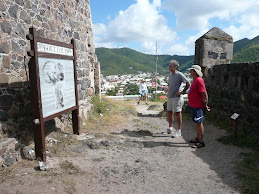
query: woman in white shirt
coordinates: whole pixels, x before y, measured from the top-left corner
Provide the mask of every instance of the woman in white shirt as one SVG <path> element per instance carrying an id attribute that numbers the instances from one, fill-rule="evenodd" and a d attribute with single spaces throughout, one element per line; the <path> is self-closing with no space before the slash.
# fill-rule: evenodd
<path id="1" fill-rule="evenodd" d="M 142 79 L 141 82 L 139 89 L 139 92 L 141 96 L 140 97 L 138 101 L 138 105 L 143 98 L 144 95 L 145 97 L 145 102 L 148 106 L 147 99 L 147 95 L 148 91 L 147 86 L 145 82 L 145 79 Z"/>

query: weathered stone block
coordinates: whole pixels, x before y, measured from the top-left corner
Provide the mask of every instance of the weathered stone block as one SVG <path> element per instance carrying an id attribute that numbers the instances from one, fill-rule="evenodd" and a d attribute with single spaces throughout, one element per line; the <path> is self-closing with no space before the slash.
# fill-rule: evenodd
<path id="1" fill-rule="evenodd" d="M 4 53 L 8 54 L 10 51 L 10 46 L 8 42 L 0 42 L 0 53 Z"/>
<path id="2" fill-rule="evenodd" d="M 15 0 L 16 3 L 22 6 L 24 5 L 24 1 L 22 0 Z"/>
<path id="3" fill-rule="evenodd" d="M 85 92 L 81 91 L 80 91 L 79 92 L 79 101 L 84 100 L 85 100 L 85 95 L 86 97 Z"/>
<path id="4" fill-rule="evenodd" d="M 10 69 L 10 65 L 11 61 L 10 63 L 10 58 L 7 56 L 3 56 L 3 67 L 9 69 Z"/>
<path id="5" fill-rule="evenodd" d="M 5 11 L 6 9 L 6 5 L 5 7 L 4 1 L 0 1 L 0 11 Z"/>
<path id="6" fill-rule="evenodd" d="M 20 19 L 22 19 L 25 23 L 30 24 L 31 24 L 31 20 L 29 16 L 26 11 L 22 10 L 20 13 Z"/>
<path id="7" fill-rule="evenodd" d="M 0 121 L 6 121 L 8 118 L 8 113 L 6 111 L 2 110 L 0 110 Z M 2 130 L 2 129 L 1 128 L 1 130 Z M 0 153 L 0 155 L 1 155 L 1 154 Z"/>
<path id="8" fill-rule="evenodd" d="M 46 4 L 50 4 L 51 2 L 51 0 L 45 0 Z"/>
<path id="9" fill-rule="evenodd" d="M 10 108 L 13 103 L 13 96 L 9 95 L 3 95 L 1 96 L 0 97 L 0 108 Z"/>
<path id="10" fill-rule="evenodd" d="M 5 146 L 4 148 L 0 149 L 0 156 L 4 154 L 6 151 L 7 150 Z"/>
<path id="11" fill-rule="evenodd" d="M 17 159 L 14 155 L 10 154 L 7 154 L 7 155 L 4 161 L 7 166 L 9 166 L 16 162 L 17 160 Z"/>
<path id="12" fill-rule="evenodd" d="M 18 62 L 23 62 L 24 58 L 22 56 L 18 56 L 17 58 Z"/>
<path id="13" fill-rule="evenodd" d="M 32 23 L 34 25 L 37 27 L 41 27 L 41 23 L 37 20 L 33 20 Z"/>
<path id="14" fill-rule="evenodd" d="M 81 86 L 81 90 L 86 90 L 87 88 L 87 83 L 83 82 L 82 82 Z"/>
<path id="15" fill-rule="evenodd" d="M 6 21 L 4 21 L 0 23 L 0 25 L 2 29 L 3 32 L 9 34 L 10 36 L 12 29 L 12 27 L 10 23 Z"/>
<path id="16" fill-rule="evenodd" d="M 7 83 L 8 83 L 9 79 L 9 76 L 7 74 L 3 73 L 1 74 L 0 75 L 0 84 Z"/>
<path id="17" fill-rule="evenodd" d="M 93 95 L 93 91 L 94 92 L 92 88 L 88 88 L 88 94 L 89 96 Z"/>
<path id="18" fill-rule="evenodd" d="M 11 118 L 18 118 L 19 116 L 19 108 L 15 105 L 13 104 L 9 110 L 8 113 L 8 117 Z"/>
<path id="19" fill-rule="evenodd" d="M 10 16 L 16 19 L 17 19 L 18 7 L 18 5 L 14 5 L 10 6 L 10 7 L 8 11 Z"/>
<path id="20" fill-rule="evenodd" d="M 28 146 L 26 146 L 22 148 L 22 153 L 24 158 L 30 160 L 34 160 L 35 158 L 35 154 L 34 150 L 30 147 Z"/>
<path id="21" fill-rule="evenodd" d="M 22 51 L 19 45 L 19 44 L 16 43 L 16 42 L 12 40 L 11 42 L 12 44 L 12 50 L 17 53 L 22 54 Z"/>
<path id="22" fill-rule="evenodd" d="M 26 72 L 23 68 L 20 72 L 20 75 L 21 77 L 26 76 Z"/>

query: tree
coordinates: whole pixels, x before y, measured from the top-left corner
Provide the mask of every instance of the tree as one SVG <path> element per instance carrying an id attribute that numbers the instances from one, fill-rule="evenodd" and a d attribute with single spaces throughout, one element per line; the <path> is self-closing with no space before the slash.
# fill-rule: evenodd
<path id="1" fill-rule="evenodd" d="M 119 87 L 115 87 L 115 89 L 107 90 L 106 95 L 109 96 L 116 96 L 117 91 L 118 93 Z"/>
<path id="2" fill-rule="evenodd" d="M 124 91 L 124 95 L 134 95 L 139 93 L 139 89 L 137 85 L 135 84 L 127 84 L 126 86 L 125 84 Z"/>

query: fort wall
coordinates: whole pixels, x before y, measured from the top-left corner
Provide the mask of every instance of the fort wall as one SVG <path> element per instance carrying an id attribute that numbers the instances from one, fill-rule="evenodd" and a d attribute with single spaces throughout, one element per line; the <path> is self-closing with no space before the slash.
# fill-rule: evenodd
<path id="1" fill-rule="evenodd" d="M 77 60 L 78 94 L 80 109 L 80 118 L 85 119 L 91 106 L 87 99 L 89 97 L 100 92 L 100 64 L 95 53 L 95 49 L 90 6 L 89 0 L 1 0 L 0 3 L 0 92 L 0 139 L 16 137 L 16 140 L 23 141 L 19 138 L 28 134 L 33 135 L 32 121 L 31 117 L 32 113 L 31 106 L 29 71 L 28 63 L 30 59 L 26 52 L 30 50 L 30 41 L 26 39 L 30 27 L 36 27 L 37 35 L 45 38 L 67 43 L 71 43 L 71 39 L 75 39 L 77 51 Z M 69 116 L 65 115 L 65 118 L 56 122 L 57 127 L 64 128 L 69 123 Z"/>
<path id="2" fill-rule="evenodd" d="M 221 120 L 227 122 L 231 122 L 230 118 L 234 112 L 239 114 L 238 121 L 238 130 L 243 130 L 246 134 L 250 135 L 254 135 L 259 137 L 259 94 L 259 62 L 255 62 L 253 63 L 236 63 L 216 65 L 209 69 L 208 75 L 205 79 L 207 90 L 209 97 L 209 106 L 211 106 L 212 110 L 210 114 L 214 115 L 216 120 Z"/>

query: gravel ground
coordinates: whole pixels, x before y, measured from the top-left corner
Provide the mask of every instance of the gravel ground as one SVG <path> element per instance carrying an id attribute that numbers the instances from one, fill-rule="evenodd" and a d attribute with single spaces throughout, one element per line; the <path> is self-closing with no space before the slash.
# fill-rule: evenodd
<path id="1" fill-rule="evenodd" d="M 225 133 L 223 130 L 205 123 L 205 147 L 198 149 L 191 148 L 192 144 L 187 142 L 196 136 L 194 125 L 189 119 L 183 119 L 182 137 L 176 139 L 171 137 L 171 135 L 162 135 L 161 132 L 165 130 L 168 124 L 165 118 L 147 116 L 143 117 L 131 116 L 127 123 L 122 123 L 105 134 L 83 134 L 78 137 L 69 134 L 66 138 L 77 138 L 79 143 L 68 145 L 69 152 L 64 155 L 52 153 L 48 153 L 47 163 L 50 169 L 47 171 L 38 171 L 36 167 L 36 161 L 16 165 L 16 166 L 1 172 L 0 193 L 94 193 L 128 193 L 147 193 L 151 194 L 164 193 L 238 193 L 238 184 L 240 184 L 236 178 L 235 163 L 240 160 L 239 154 L 243 152 L 248 152 L 249 150 L 228 145 L 224 145 L 216 140 Z M 143 104 L 137 108 L 142 109 L 146 108 Z M 67 167 L 61 168 L 61 164 L 68 164 Z"/>

